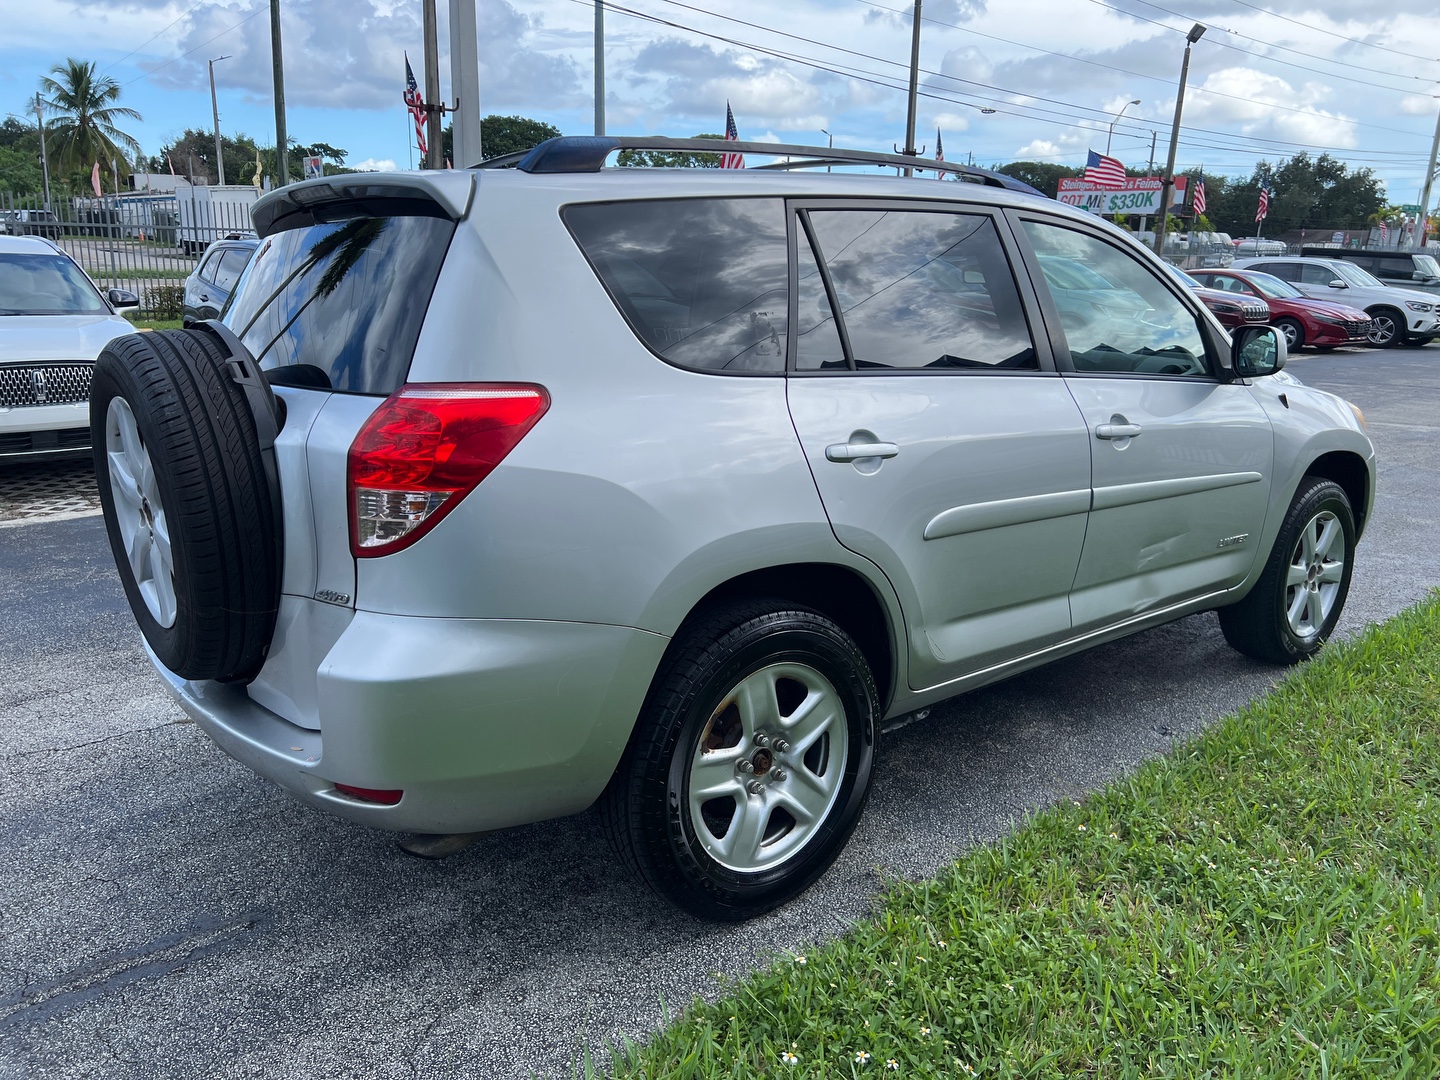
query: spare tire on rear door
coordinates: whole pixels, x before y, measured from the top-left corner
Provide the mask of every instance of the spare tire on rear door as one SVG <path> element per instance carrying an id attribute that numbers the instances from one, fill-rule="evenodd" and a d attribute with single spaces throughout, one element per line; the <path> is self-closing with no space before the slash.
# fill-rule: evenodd
<path id="1" fill-rule="evenodd" d="M 280 592 L 281 523 L 272 445 L 280 416 L 273 394 L 244 348 L 225 328 L 211 325 L 194 329 L 129 335 L 114 339 L 98 357 L 90 397 L 91 430 L 97 481 L 110 543 L 129 604 L 152 651 L 169 670 L 189 680 L 247 681 L 260 671 L 273 633 Z"/>

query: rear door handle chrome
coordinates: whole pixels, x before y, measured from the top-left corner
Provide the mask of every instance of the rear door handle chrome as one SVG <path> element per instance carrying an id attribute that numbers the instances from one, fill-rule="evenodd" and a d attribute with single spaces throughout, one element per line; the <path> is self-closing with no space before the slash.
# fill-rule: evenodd
<path id="1" fill-rule="evenodd" d="M 834 462 L 850 462 L 870 458 L 892 458 L 898 455 L 899 451 L 897 444 L 886 442 L 851 442 L 830 445 L 826 447 L 825 454 L 827 460 Z"/>
<path id="2" fill-rule="evenodd" d="M 1128 423 L 1108 423 L 1098 425 L 1095 430 L 1096 438 L 1108 440 L 1137 437 L 1142 434 L 1142 429 L 1139 425 Z"/>

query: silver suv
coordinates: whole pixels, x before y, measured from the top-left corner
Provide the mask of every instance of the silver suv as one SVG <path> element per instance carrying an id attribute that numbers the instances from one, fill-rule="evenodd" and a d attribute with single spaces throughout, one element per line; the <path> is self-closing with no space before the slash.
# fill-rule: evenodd
<path id="1" fill-rule="evenodd" d="M 1261 257 L 1235 260 L 1233 268 L 1268 273 L 1289 282 L 1308 297 L 1340 303 L 1365 310 L 1371 317 L 1370 343 L 1381 348 L 1407 342 L 1416 345 L 1427 344 L 1440 334 L 1440 301 L 1434 294 L 1384 283 L 1354 263 L 1338 258 L 1296 257 Z"/>
<path id="2" fill-rule="evenodd" d="M 707 917 L 742 919 L 786 901 L 824 872 L 866 804 L 882 722 L 1088 647 L 1211 608 L 1239 650 L 1282 664 L 1315 653 L 1338 620 L 1375 487 L 1374 453 L 1358 410 L 1283 373 L 1284 343 L 1266 326 L 1227 333 L 1163 264 L 1114 228 L 997 175 L 946 163 L 764 144 L 729 149 L 830 163 L 920 165 L 973 183 L 807 172 L 602 168 L 606 155 L 623 148 L 707 151 L 690 140 L 560 138 L 488 169 L 329 178 L 286 187 L 256 204 L 259 246 L 221 323 L 116 341 L 102 359 L 91 398 L 97 472 L 117 567 L 156 668 L 187 713 L 227 752 L 313 806 L 371 826 L 433 834 L 470 834 L 577 812 L 595 804 L 620 856 L 661 894 Z M 1047 263 L 1088 267 L 1076 290 L 1043 272 Z"/>

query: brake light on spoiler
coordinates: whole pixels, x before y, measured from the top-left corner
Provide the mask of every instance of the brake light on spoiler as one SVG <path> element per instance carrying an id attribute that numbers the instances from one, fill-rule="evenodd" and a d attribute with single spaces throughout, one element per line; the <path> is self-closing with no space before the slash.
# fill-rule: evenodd
<path id="1" fill-rule="evenodd" d="M 350 445 L 347 468 L 352 553 L 358 558 L 387 555 L 406 548 L 426 533 L 502 462 L 547 410 L 551 400 L 543 387 L 531 384 L 408 384 L 392 395 L 374 412 Z"/>

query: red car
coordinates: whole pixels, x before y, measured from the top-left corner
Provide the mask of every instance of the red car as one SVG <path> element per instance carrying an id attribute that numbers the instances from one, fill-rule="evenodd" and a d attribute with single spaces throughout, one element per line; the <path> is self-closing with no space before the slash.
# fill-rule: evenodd
<path id="1" fill-rule="evenodd" d="M 1210 287 L 1198 279 L 1201 272 L 1192 272 L 1167 264 L 1168 269 L 1191 289 L 1228 331 L 1246 325 L 1262 325 L 1268 323 L 1271 317 L 1268 302 L 1256 295 L 1238 295 L 1233 292 Z"/>
<path id="2" fill-rule="evenodd" d="M 1247 270 L 1196 270 L 1191 275 L 1208 287 L 1236 298 L 1253 298 L 1266 300 L 1271 310 L 1270 323 L 1284 334 L 1289 349 L 1293 351 L 1307 345 L 1324 348 L 1346 345 L 1367 344 L 1371 325 L 1370 316 L 1363 310 L 1336 302 L 1309 298 L 1300 293 L 1293 285 L 1270 274 Z"/>

